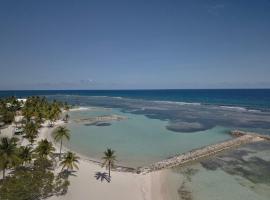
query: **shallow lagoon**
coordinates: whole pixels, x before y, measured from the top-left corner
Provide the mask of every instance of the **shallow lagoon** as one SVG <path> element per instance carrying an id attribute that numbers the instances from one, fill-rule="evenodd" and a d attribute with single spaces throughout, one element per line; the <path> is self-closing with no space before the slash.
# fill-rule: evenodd
<path id="1" fill-rule="evenodd" d="M 270 142 L 261 142 L 259 143 L 250 144 L 232 151 L 224 153 L 211 159 L 182 168 L 176 168 L 164 171 L 164 186 L 167 187 L 162 189 L 169 191 L 166 199 L 175 200 L 181 199 L 186 200 L 226 200 L 230 199 L 237 200 L 268 200 L 270 196 Z"/>
<path id="2" fill-rule="evenodd" d="M 107 97 L 70 96 L 51 96 L 51 98 L 61 100 L 77 106 L 88 106 L 120 109 L 124 112 L 133 114 L 142 115 L 152 119 L 158 119 L 167 122 L 166 127 L 169 130 L 180 133 L 191 133 L 201 131 L 207 131 L 219 127 L 229 127 L 233 129 L 239 129 L 253 131 L 257 131 L 261 133 L 270 134 L 270 112 L 268 111 L 263 112 L 259 110 L 250 110 L 244 107 L 230 107 L 224 106 L 206 105 L 198 103 L 172 102 L 143 100 L 139 99 L 134 99 Z"/>
<path id="3" fill-rule="evenodd" d="M 115 106 L 111 109 L 101 107 L 93 110 L 77 111 L 71 113 L 71 120 L 96 116 L 112 114 L 127 116 L 129 120 L 110 122 L 110 126 L 86 126 L 82 124 L 72 123 L 68 125 L 72 132 L 71 142 L 67 144 L 69 148 L 95 159 L 100 159 L 104 150 L 108 147 L 113 148 L 117 153 L 118 163 L 127 166 L 135 167 L 140 166 L 147 165 L 174 155 L 231 138 L 228 132 L 232 129 L 239 128 L 243 130 L 254 131 L 269 134 L 269 113 L 237 110 L 233 111 L 221 108 L 216 108 L 205 106 L 178 106 L 162 103 L 157 105 L 153 103 L 146 105 L 143 101 L 143 106 L 138 105 L 137 100 L 134 104 L 130 103 L 127 108 L 121 104 Z M 211 159 L 182 168 L 176 168 L 163 171 L 162 182 L 162 190 L 167 191 L 165 199 L 172 200 L 226 200 L 230 199 L 237 200 L 268 200 L 270 196 L 270 143 L 259 143 L 257 144 L 251 144 L 229 152 Z M 202 124 L 217 123 L 218 125 L 203 131 L 183 132 L 172 131 L 165 127 L 176 119 L 183 119 L 189 117 Z M 87 106 L 92 105 L 96 106 L 95 102 L 99 101 L 88 102 L 87 97 L 87 103 L 78 105 Z M 99 106 L 104 106 L 102 100 Z M 229 122 L 223 123 L 225 120 L 232 120 Z M 81 96 L 77 101 L 81 103 Z M 136 107 L 141 107 L 144 109 L 136 109 Z"/>
<path id="4" fill-rule="evenodd" d="M 72 133 L 71 141 L 65 145 L 73 150 L 95 159 L 101 159 L 103 152 L 107 147 L 114 149 L 117 153 L 118 163 L 127 166 L 135 167 L 147 165 L 174 155 L 207 145 L 211 144 L 231 138 L 231 137 L 228 133 L 229 129 L 221 127 L 215 127 L 209 130 L 190 133 L 178 133 L 166 129 L 167 121 L 147 118 L 143 115 L 139 115 L 128 113 L 124 113 L 117 109 L 92 108 L 91 110 L 75 111 L 71 112 L 71 122 L 68 126 Z M 73 121 L 79 119 L 96 116 L 107 115 L 111 114 L 126 116 L 128 119 L 120 121 L 112 121 L 110 126 L 89 126 L 79 123 Z"/>

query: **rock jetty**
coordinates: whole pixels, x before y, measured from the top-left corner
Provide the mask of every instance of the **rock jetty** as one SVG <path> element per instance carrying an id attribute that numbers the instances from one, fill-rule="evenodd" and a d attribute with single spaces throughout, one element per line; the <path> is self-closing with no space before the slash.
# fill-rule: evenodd
<path id="1" fill-rule="evenodd" d="M 148 167 L 145 167 L 139 168 L 137 173 L 147 173 L 168 168 L 172 168 L 172 167 L 185 165 L 198 160 L 212 156 L 216 154 L 245 144 L 262 141 L 265 140 L 264 136 L 257 134 L 256 135 L 252 134 L 248 134 L 244 132 L 240 132 L 236 133 L 236 131 L 233 135 L 237 136 L 236 138 L 212 145 L 211 145 L 190 151 L 173 157 L 167 159 L 162 161 L 157 162 L 153 164 Z"/>
<path id="2" fill-rule="evenodd" d="M 249 135 L 256 136 L 262 138 L 266 140 L 270 140 L 270 136 L 268 135 L 264 135 L 252 132 L 248 132 L 237 130 L 235 130 L 231 132 L 232 135 L 237 137 L 245 135 Z"/>

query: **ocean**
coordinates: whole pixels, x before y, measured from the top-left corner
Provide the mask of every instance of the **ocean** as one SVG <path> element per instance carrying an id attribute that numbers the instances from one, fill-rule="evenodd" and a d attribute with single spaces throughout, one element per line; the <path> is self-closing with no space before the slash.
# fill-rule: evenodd
<path id="1" fill-rule="evenodd" d="M 31 96 L 36 95 L 46 96 L 51 95 L 68 95 L 91 96 L 97 96 L 120 97 L 127 98 L 148 100 L 163 101 L 184 102 L 191 103 L 198 103 L 216 105 L 220 105 L 242 107 L 251 109 L 270 110 L 270 89 L 170 89 L 168 90 L 32 90 L 4 91 L 0 91 L 0 97 L 10 96 L 23 97 Z"/>
<path id="2" fill-rule="evenodd" d="M 65 141 L 64 145 L 74 151 L 95 160 L 100 160 L 106 148 L 111 148 L 116 151 L 117 164 L 133 167 L 145 166 L 169 157 L 211 144 L 231 139 L 230 131 L 234 129 L 257 132 L 263 134 L 270 134 L 270 89 L 229 89 L 227 90 L 68 90 L 24 91 L 0 91 L 0 97 L 13 96 L 20 98 L 35 95 L 45 96 L 50 100 L 55 99 L 67 102 L 75 106 L 89 108 L 70 112 L 70 121 L 67 125 L 71 132 L 71 141 Z M 270 142 L 260 142 L 252 144 L 224 153 L 213 158 L 184 167 L 178 167 L 163 171 L 164 190 L 169 191 L 169 196 L 165 199 L 172 200 L 184 199 L 203 200 L 231 199 L 264 200 L 269 199 L 270 193 Z M 103 125 L 92 125 L 82 121 L 95 117 L 106 115 L 116 115 L 125 117 L 125 120 L 111 121 Z"/>

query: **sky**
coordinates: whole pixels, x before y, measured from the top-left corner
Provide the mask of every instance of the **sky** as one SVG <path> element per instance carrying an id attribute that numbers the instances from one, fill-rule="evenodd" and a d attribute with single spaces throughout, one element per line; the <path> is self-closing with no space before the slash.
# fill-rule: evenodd
<path id="1" fill-rule="evenodd" d="M 167 89 L 222 88 L 270 88 L 270 0 L 148 0 L 112 0 L 85 1 L 65 0 L 16 0 L 0 0 L 0 90 L 35 89 Z"/>

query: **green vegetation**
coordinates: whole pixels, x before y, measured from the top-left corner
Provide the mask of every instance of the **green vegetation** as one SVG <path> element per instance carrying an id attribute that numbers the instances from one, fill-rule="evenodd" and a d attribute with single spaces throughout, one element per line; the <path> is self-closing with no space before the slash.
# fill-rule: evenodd
<path id="1" fill-rule="evenodd" d="M 15 97 L 11 97 L 5 98 L 0 99 L 0 115 L 2 119 L 1 119 L 5 124 L 9 124 L 13 122 L 15 116 L 17 112 L 21 113 L 24 117 L 24 121 L 23 119 L 24 124 L 30 122 L 30 121 L 34 122 L 38 125 L 43 124 L 44 120 L 48 120 L 50 121 L 50 125 L 53 126 L 53 122 L 59 119 L 61 113 L 61 109 L 68 110 L 70 106 L 66 103 L 57 102 L 57 101 L 50 102 L 44 97 L 34 96 L 32 97 L 28 97 L 26 102 L 25 103 L 18 101 Z"/>
<path id="2" fill-rule="evenodd" d="M 30 167 L 24 167 L 18 168 L 13 172 L 12 176 L 8 176 L 5 180 L 2 180 L 0 188 L 0 200 L 15 200 L 42 199 L 48 197 L 52 195 L 61 195 L 66 193 L 69 185 L 68 179 L 62 179 L 59 175 L 55 176 L 53 172 L 50 168 L 52 164 L 47 160 L 46 160 L 50 165 L 44 168 L 43 162 L 35 162 L 35 165 L 31 165 Z"/>
<path id="3" fill-rule="evenodd" d="M 43 139 L 45 140 L 42 140 L 38 142 L 38 146 L 36 147 L 35 152 L 37 153 L 38 157 L 44 159 L 44 158 L 47 159 L 48 157 L 52 157 L 53 155 L 53 151 L 54 153 L 55 149 L 50 141 L 49 143 L 47 139 Z"/>
<path id="4" fill-rule="evenodd" d="M 68 151 L 64 157 L 64 159 L 60 164 L 61 167 L 62 165 L 62 170 L 64 169 L 68 170 L 66 171 L 73 170 L 74 168 L 78 169 L 78 167 L 77 163 L 79 163 L 79 157 L 75 155 L 77 154 L 74 153 L 69 151 L 69 153 Z"/>
<path id="5" fill-rule="evenodd" d="M 61 159 L 61 157 L 62 143 L 63 139 L 71 140 L 70 139 L 70 133 L 68 129 L 64 127 L 60 126 L 60 128 L 59 126 L 55 132 L 54 138 L 56 142 L 59 142 L 60 140 L 60 146 L 59 159 Z"/>
<path id="6" fill-rule="evenodd" d="M 108 148 L 104 153 L 104 157 L 102 158 L 104 161 L 102 165 L 103 168 L 105 166 L 109 171 L 109 177 L 111 177 L 110 174 L 111 168 L 115 167 L 114 166 L 114 162 L 116 161 L 115 151 L 111 150 L 113 149 Z"/>
<path id="7" fill-rule="evenodd" d="M 26 124 L 24 126 L 24 137 L 27 138 L 30 143 L 33 144 L 38 135 L 38 133 L 39 125 L 38 125 L 35 123 L 31 121 L 30 122 L 26 122 Z"/>
<path id="8" fill-rule="evenodd" d="M 24 165 L 30 163 L 31 163 L 31 162 L 33 158 L 32 159 L 33 155 L 32 157 L 33 150 L 32 147 L 28 146 L 21 146 L 19 149 L 19 153 L 18 155 L 20 159 L 22 165 Z"/>
<path id="9" fill-rule="evenodd" d="M 5 179 L 5 172 L 9 167 L 16 166 L 16 165 L 19 161 L 18 154 L 17 143 L 16 145 L 17 139 L 15 138 L 11 138 L 3 137 L 5 138 L 1 138 L 0 149 L 0 166 L 3 172 L 3 179 Z"/>
<path id="10" fill-rule="evenodd" d="M 16 111 L 20 109 L 21 107 L 21 103 L 14 97 L 10 97 L 5 99 L 0 99 L 0 114 L 2 122 L 6 123 L 4 124 L 9 124 L 13 122 Z"/>
<path id="11" fill-rule="evenodd" d="M 11 98 L 0 99 L 0 120 L 7 124 L 11 124 L 12 122 L 23 129 L 22 136 L 19 136 L 10 138 L 4 137 L 0 139 L 0 169 L 3 173 L 3 179 L 0 175 L 0 200 L 23 200 L 34 199 L 36 200 L 43 199 L 52 195 L 61 195 L 66 193 L 69 185 L 68 176 L 62 176 L 62 172 L 57 175 L 54 170 L 59 165 L 68 170 L 78 168 L 77 164 L 79 158 L 73 153 L 69 152 L 67 153 L 63 162 L 59 163 L 55 161 L 56 154 L 54 153 L 55 149 L 52 143 L 45 139 L 36 143 L 36 138 L 38 137 L 39 131 L 45 121 L 49 121 L 49 126 L 53 126 L 54 122 L 59 119 L 63 109 L 68 111 L 69 107 L 67 103 L 64 104 L 56 101 L 50 102 L 45 98 L 37 97 L 29 97 L 25 103 L 19 101 L 14 97 L 9 97 Z M 70 137 L 69 131 L 66 128 L 62 127 L 57 129 L 56 140 L 61 142 L 61 147 L 63 138 L 69 139 Z M 19 138 L 25 138 L 31 143 L 27 146 L 22 146 L 18 145 Z M 22 115 L 23 119 L 19 122 L 14 120 L 16 115 Z"/>
<path id="12" fill-rule="evenodd" d="M 71 108 L 70 104 L 69 106 L 67 102 L 65 102 L 63 106 L 65 111 L 69 111 L 69 109 Z"/>
<path id="13" fill-rule="evenodd" d="M 53 122 L 59 119 L 61 112 L 61 108 L 64 108 L 62 103 L 60 102 L 55 101 L 51 102 L 48 102 L 46 98 L 36 97 L 29 97 L 26 102 L 22 109 L 22 114 L 27 122 L 31 120 L 32 119 L 34 119 L 35 122 L 40 124 L 41 123 L 45 120 L 49 120 L 50 121 L 50 125 L 53 126 Z"/>

